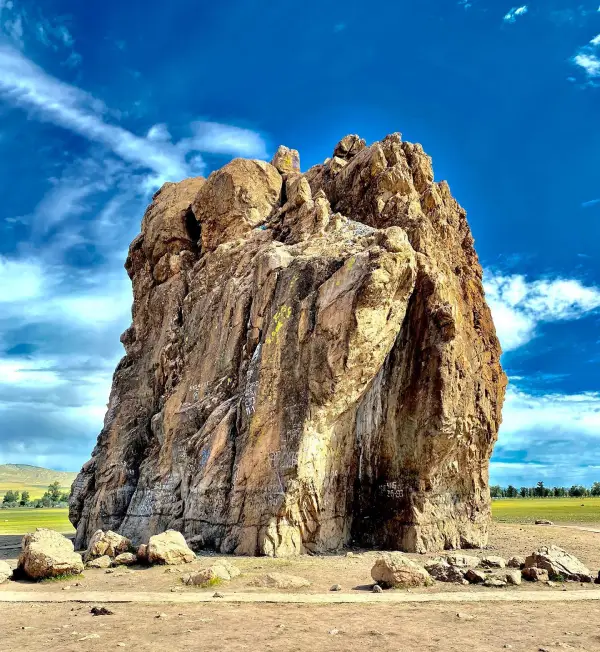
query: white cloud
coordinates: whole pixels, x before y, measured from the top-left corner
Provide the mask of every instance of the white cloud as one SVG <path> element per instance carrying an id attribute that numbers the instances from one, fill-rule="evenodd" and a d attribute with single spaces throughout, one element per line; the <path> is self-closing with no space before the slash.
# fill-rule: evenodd
<path id="1" fill-rule="evenodd" d="M 514 23 L 518 17 L 523 15 L 528 12 L 528 5 L 524 5 L 519 7 L 513 8 L 504 16 L 503 21 L 510 23 Z"/>
<path id="2" fill-rule="evenodd" d="M 547 480 L 555 484 L 589 483 L 600 479 L 600 392 L 589 392 L 574 394 L 531 394 L 514 387 L 509 387 L 503 412 L 503 421 L 491 468 L 492 481 L 530 486 L 539 480 Z"/>
<path id="3" fill-rule="evenodd" d="M 582 47 L 572 59 L 572 62 L 584 70 L 589 78 L 600 77 L 600 34 L 590 40 L 589 43 Z"/>
<path id="4" fill-rule="evenodd" d="M 44 286 L 42 267 L 38 261 L 23 259 L 10 259 L 0 256 L 0 286 L 2 290 L 0 294 L 0 305 L 9 303 L 14 304 L 23 303 L 42 298 Z M 2 311 L 7 310 L 6 306 L 2 306 Z"/>
<path id="5" fill-rule="evenodd" d="M 528 281 L 524 275 L 507 275 L 497 274 L 487 271 L 484 281 L 486 296 L 492 312 L 497 332 L 504 351 L 513 350 L 525 344 L 535 337 L 537 324 L 578 319 L 600 307 L 600 288 L 583 286 L 578 280 L 557 278 Z"/>

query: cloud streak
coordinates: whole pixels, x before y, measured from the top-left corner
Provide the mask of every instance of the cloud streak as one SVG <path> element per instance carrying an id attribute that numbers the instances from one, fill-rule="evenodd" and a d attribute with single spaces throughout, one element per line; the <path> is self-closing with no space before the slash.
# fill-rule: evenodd
<path id="1" fill-rule="evenodd" d="M 525 15 L 528 11 L 528 6 L 524 5 L 522 6 L 513 8 L 506 13 L 503 19 L 505 23 L 515 23 L 518 17 Z"/>
<path id="2" fill-rule="evenodd" d="M 486 296 L 492 312 L 497 332 L 504 351 L 512 351 L 526 344 L 535 337 L 538 324 L 574 320 L 583 317 L 600 308 L 600 288 L 584 286 L 579 280 L 559 278 L 530 281 L 523 275 L 505 275 L 487 271 L 484 282 Z"/>

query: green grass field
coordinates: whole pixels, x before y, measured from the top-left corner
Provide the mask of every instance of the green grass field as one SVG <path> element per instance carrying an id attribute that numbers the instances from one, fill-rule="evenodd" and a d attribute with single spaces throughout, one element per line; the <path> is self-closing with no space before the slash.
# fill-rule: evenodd
<path id="1" fill-rule="evenodd" d="M 62 533 L 71 533 L 75 531 L 68 519 L 68 509 L 56 509 L 50 508 L 38 509 L 19 508 L 15 509 L 4 509 L 0 510 L 0 536 L 5 535 L 19 535 L 34 531 L 37 527 L 43 527 L 56 530 Z"/>
<path id="2" fill-rule="evenodd" d="M 546 519 L 556 523 L 573 524 L 600 524 L 600 496 L 591 498 L 534 498 L 496 499 L 492 501 L 492 511 L 494 520 L 499 522 L 514 523 L 532 523 L 537 519 Z"/>

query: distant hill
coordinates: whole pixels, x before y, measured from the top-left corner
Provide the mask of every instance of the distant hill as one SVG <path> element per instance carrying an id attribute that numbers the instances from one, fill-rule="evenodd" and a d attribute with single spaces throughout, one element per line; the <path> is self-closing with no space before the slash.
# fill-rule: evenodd
<path id="1" fill-rule="evenodd" d="M 65 492 L 69 490 L 73 481 L 78 473 L 58 471 L 35 466 L 19 464 L 7 464 L 5 465 L 0 465 L 0 499 L 4 496 L 5 492 L 9 490 L 29 490 L 32 499 L 41 497 L 50 483 L 58 481 Z"/>

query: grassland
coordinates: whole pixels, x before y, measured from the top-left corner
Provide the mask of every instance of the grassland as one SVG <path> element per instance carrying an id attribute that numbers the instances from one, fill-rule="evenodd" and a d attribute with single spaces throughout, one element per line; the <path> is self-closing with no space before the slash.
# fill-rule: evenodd
<path id="1" fill-rule="evenodd" d="M 38 527 L 43 527 L 56 530 L 62 533 L 70 533 L 75 531 L 68 519 L 68 509 L 63 509 L 45 508 L 41 509 L 27 508 L 18 508 L 14 509 L 0 509 L 0 536 L 5 535 L 19 535 L 34 531 Z"/>
<path id="2" fill-rule="evenodd" d="M 56 471 L 39 467 L 24 465 L 0 465 L 0 502 L 7 490 L 15 490 L 20 492 L 26 490 L 30 492 L 30 497 L 32 500 L 43 497 L 42 496 L 52 482 L 58 481 L 65 491 L 68 491 L 76 475 L 75 473 Z"/>
<path id="3" fill-rule="evenodd" d="M 596 524 L 600 526 L 600 497 L 586 498 L 534 498 L 496 499 L 491 503 L 494 521 L 510 523 L 532 523 L 537 519 L 546 519 L 557 523 L 591 525 Z"/>

